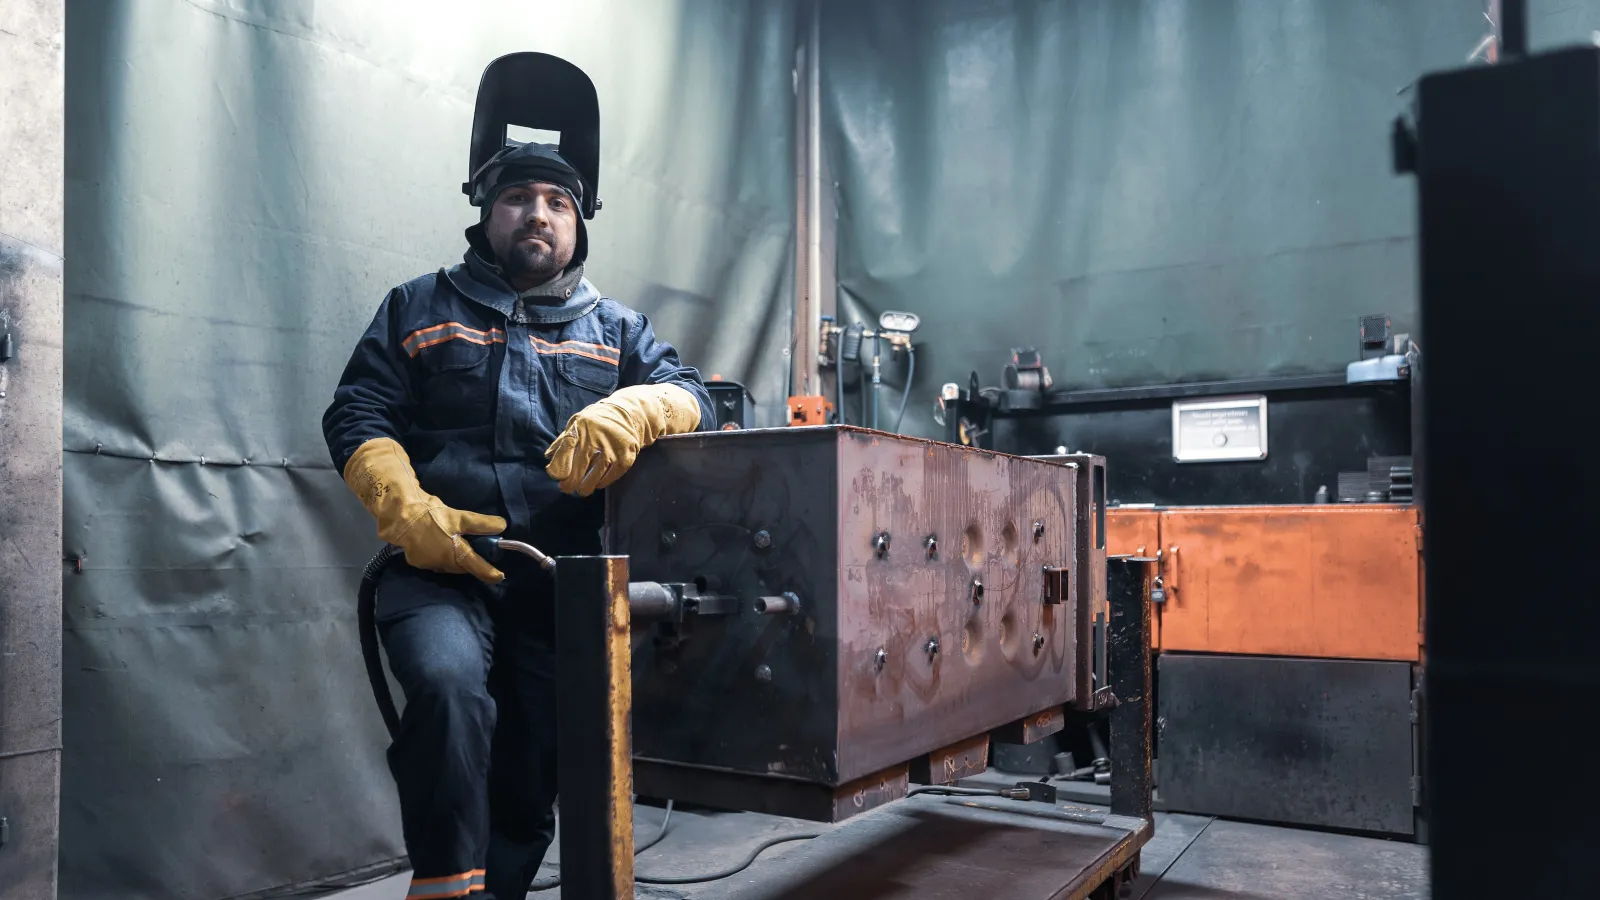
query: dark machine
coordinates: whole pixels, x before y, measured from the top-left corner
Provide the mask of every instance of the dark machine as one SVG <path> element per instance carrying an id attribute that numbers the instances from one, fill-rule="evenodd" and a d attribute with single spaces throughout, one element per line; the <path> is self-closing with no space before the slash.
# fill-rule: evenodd
<path id="1" fill-rule="evenodd" d="M 747 388 L 741 383 L 721 379 L 716 375 L 706 384 L 716 416 L 716 430 L 729 431 L 751 427 L 753 422 L 752 415 L 753 400 Z"/>
<path id="2" fill-rule="evenodd" d="M 1092 390 L 1056 390 L 1045 359 L 1028 347 L 1013 350 L 995 387 L 983 387 L 974 372 L 965 386 L 946 384 L 937 398 L 936 414 L 949 441 L 1052 460 L 1070 448 L 1118 460 L 1108 491 L 1106 534 L 1109 552 L 1157 558 L 1152 646 L 1157 655 L 1157 804 L 1163 809 L 1423 838 L 1421 519 L 1414 501 L 1412 431 L 1422 354 L 1409 334 L 1396 333 L 1388 315 L 1373 315 L 1352 324 L 1352 361 L 1345 372 Z M 1073 780 L 1063 789 L 1080 801 L 1100 797 L 1118 762 L 1104 737 L 1086 723 L 1070 719 L 1063 733 L 1032 747 L 996 745 L 996 765 L 1019 775 L 1053 774 Z"/>
<path id="3" fill-rule="evenodd" d="M 1590 558 L 1600 493 L 1586 430 L 1571 423 L 1593 380 L 1593 349 L 1600 333 L 1600 49 L 1590 45 L 1528 56 L 1525 4 L 1501 0 L 1497 64 L 1427 75 L 1416 84 L 1414 114 L 1395 123 L 1396 168 L 1415 176 L 1418 194 L 1422 332 L 1430 349 L 1422 394 L 1422 493 L 1427 515 L 1428 645 L 1426 758 L 1433 896 L 1446 900 L 1460 897 L 1593 895 L 1592 850 L 1600 836 L 1592 806 L 1600 799 L 1600 776 L 1592 765 L 1594 735 L 1582 724 L 1600 692 L 1600 608 L 1586 567 L 1565 562 Z M 1510 817 L 1486 812 L 1483 772 L 1470 749 L 1502 744 L 1510 734 L 1539 771 Z M 1504 332 L 1508 307 L 1538 330 L 1537 363 L 1495 364 L 1485 342 Z M 1544 610 L 1561 609 L 1560 621 L 1544 621 Z"/>
<path id="4" fill-rule="evenodd" d="M 1085 578 L 1092 567 L 1078 545 L 1079 478 L 1104 469 L 1096 457 L 1054 465 L 851 428 L 787 429 L 663 441 L 608 498 L 609 547 L 628 556 L 634 577 L 696 585 L 734 601 L 699 602 L 698 616 L 662 624 L 636 655 L 635 758 L 641 793 L 810 818 L 837 820 L 904 795 L 912 760 L 1044 713 L 1057 728 L 1062 706 L 1093 704 L 1078 619 L 1104 604 L 1104 585 Z"/>

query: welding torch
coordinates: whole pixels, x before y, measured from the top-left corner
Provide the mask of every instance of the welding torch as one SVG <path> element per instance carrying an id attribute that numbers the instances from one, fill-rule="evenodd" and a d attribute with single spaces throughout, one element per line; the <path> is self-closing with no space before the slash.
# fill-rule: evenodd
<path id="1" fill-rule="evenodd" d="M 532 558 L 543 570 L 553 573 L 556 565 L 555 560 L 530 544 L 494 536 L 463 535 L 471 549 L 486 560 L 493 562 L 499 558 L 502 552 L 513 552 Z"/>

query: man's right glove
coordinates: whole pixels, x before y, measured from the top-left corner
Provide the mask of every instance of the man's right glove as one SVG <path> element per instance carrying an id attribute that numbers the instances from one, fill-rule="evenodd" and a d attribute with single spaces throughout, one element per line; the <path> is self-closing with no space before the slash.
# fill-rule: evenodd
<path id="1" fill-rule="evenodd" d="M 496 535 L 504 531 L 507 523 L 500 517 L 456 510 L 423 491 L 406 452 L 397 441 L 381 437 L 361 444 L 346 464 L 342 477 L 377 521 L 379 538 L 402 548 L 408 563 L 419 568 L 447 574 L 470 574 L 489 584 L 498 584 L 505 576 L 471 549 L 461 535 Z"/>

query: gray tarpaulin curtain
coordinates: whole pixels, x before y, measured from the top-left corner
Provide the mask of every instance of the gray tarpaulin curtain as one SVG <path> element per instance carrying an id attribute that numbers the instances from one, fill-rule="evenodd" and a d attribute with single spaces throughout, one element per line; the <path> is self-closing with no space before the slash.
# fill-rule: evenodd
<path id="1" fill-rule="evenodd" d="M 872 321 L 886 307 L 921 313 L 916 388 L 907 425 L 930 434 L 928 415 L 937 385 L 978 371 L 985 384 L 997 384 L 1010 347 L 1037 346 L 1061 387 L 1098 387 L 1340 370 L 1357 355 L 1357 316 L 1390 312 L 1399 331 L 1415 325 L 1414 199 L 1412 183 L 1391 174 L 1389 122 L 1410 103 L 1399 91 L 1427 70 L 1460 65 L 1487 30 L 1481 0 L 1034 0 L 827 0 L 823 21 L 824 138 L 838 184 L 841 309 Z M 1588 39 L 1597 4 L 1540 4 L 1531 4 L 1535 42 Z M 884 397 L 897 399 L 899 372 Z"/>
<path id="2" fill-rule="evenodd" d="M 793 6 L 732 0 L 432 3 L 295 0 L 74 0 L 67 8 L 65 531 L 65 741 L 61 868 L 63 898 L 234 898 L 386 863 L 403 854 L 380 723 L 358 657 L 353 608 L 360 567 L 377 546 L 373 526 L 330 467 L 318 420 L 351 349 L 389 287 L 458 260 L 473 213 L 462 194 L 474 93 L 483 67 L 501 53 L 537 49 L 570 58 L 594 78 L 602 101 L 602 211 L 591 225 L 590 276 L 604 292 L 645 311 L 692 365 L 751 383 L 767 413 L 781 411 L 793 232 Z"/>

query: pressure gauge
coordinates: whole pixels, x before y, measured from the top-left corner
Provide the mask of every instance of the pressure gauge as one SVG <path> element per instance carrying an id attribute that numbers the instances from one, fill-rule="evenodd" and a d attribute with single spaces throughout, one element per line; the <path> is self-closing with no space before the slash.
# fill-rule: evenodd
<path id="1" fill-rule="evenodd" d="M 911 312 L 885 311 L 880 315 L 879 324 L 881 330 L 908 334 L 915 331 L 920 326 L 920 318 Z"/>

